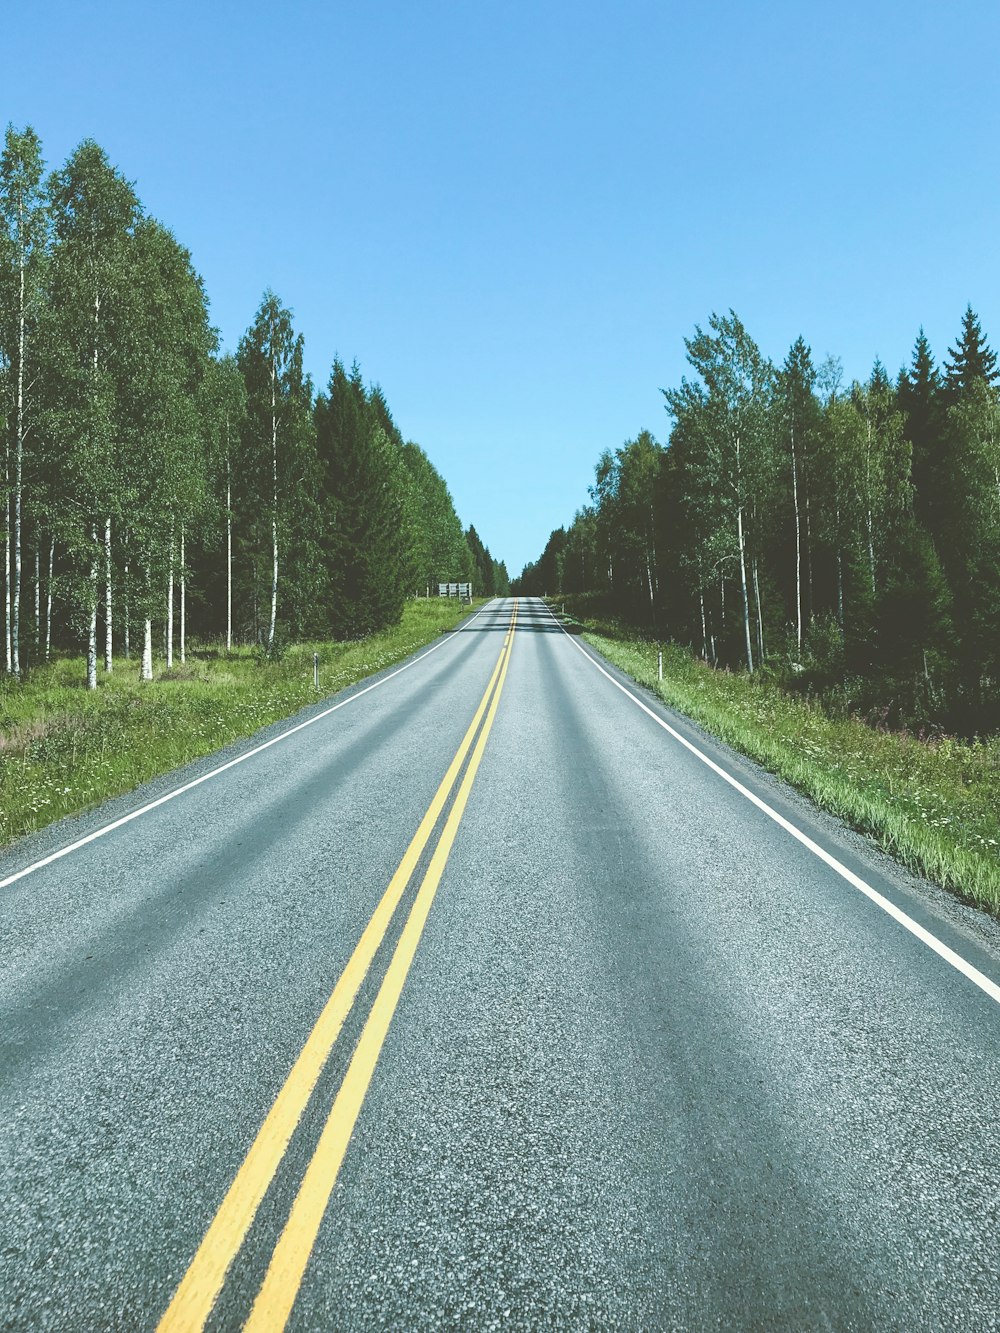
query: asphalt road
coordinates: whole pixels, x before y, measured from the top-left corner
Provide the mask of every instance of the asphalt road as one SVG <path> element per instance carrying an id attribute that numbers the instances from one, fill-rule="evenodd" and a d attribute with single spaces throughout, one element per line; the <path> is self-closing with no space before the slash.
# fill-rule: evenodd
<path id="1" fill-rule="evenodd" d="M 563 632 L 539 602 L 496 602 L 407 669 L 313 709 L 310 725 L 23 876 L 15 874 L 256 747 L 259 738 L 20 845 L 0 859 L 0 1328 L 7 1330 L 480 1329 L 1000 1329 L 1000 932 L 994 923 L 903 874 L 859 839 L 651 699 Z M 678 736 L 738 781 L 729 784 Z"/>

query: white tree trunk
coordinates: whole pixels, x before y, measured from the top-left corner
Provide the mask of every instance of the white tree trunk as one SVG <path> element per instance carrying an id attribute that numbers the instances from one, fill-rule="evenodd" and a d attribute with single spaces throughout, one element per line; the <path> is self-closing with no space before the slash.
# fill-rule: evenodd
<path id="1" fill-rule="evenodd" d="M 129 563 L 127 560 L 124 565 L 123 576 L 123 650 L 125 659 L 130 660 L 130 620 L 129 597 Z"/>
<path id="2" fill-rule="evenodd" d="M 173 662 L 173 643 L 174 621 L 173 609 L 174 593 L 174 536 L 173 519 L 171 519 L 168 574 L 167 609 L 166 640 L 166 669 L 171 670 Z"/>
<path id="3" fill-rule="evenodd" d="M 87 672 L 87 689 L 97 690 L 97 623 L 99 567 L 97 551 L 98 547 L 98 535 L 96 523 L 90 527 L 91 561 L 89 580 L 88 635 L 86 668 Z"/>
<path id="4" fill-rule="evenodd" d="M 51 648 L 52 591 L 55 540 L 53 536 L 50 541 L 47 589 L 46 618 L 45 647 L 45 658 L 47 662 L 50 658 Z"/>
<path id="5" fill-rule="evenodd" d="M 758 650 L 759 660 L 762 664 L 765 657 L 761 602 L 759 586 L 758 563 L 755 556 L 752 563 L 754 590 L 755 601 L 756 605 Z"/>
<path id="6" fill-rule="evenodd" d="M 743 527 L 743 509 L 741 503 L 737 507 L 737 528 L 740 562 L 742 604 L 743 620 L 748 669 L 751 674 L 754 670 L 754 664 L 751 638 L 749 604 L 746 562 L 745 537 Z"/>
<path id="7" fill-rule="evenodd" d="M 36 657 L 41 644 L 40 588 L 40 548 L 36 541 L 35 556 L 34 608 L 35 624 L 35 649 Z"/>
<path id="8" fill-rule="evenodd" d="M 803 634 L 802 615 L 802 581 L 801 528 L 798 493 L 798 475 L 793 422 L 791 430 L 791 451 L 795 537 L 795 570 L 797 651 L 801 660 Z"/>
<path id="9" fill-rule="evenodd" d="M 5 458 L 4 518 L 5 540 L 4 582 L 5 602 L 5 625 L 6 671 L 9 676 L 12 671 L 12 645 L 11 622 L 12 606 L 10 574 L 11 570 L 10 498 L 8 493 L 9 479 L 9 461 Z"/>
<path id="10" fill-rule="evenodd" d="M 227 456 L 227 603 L 226 644 L 227 654 L 232 648 L 232 521 L 230 464 Z"/>
<path id="11" fill-rule="evenodd" d="M 105 616 L 105 670 L 107 674 L 111 674 L 113 670 L 113 626 L 112 603 L 112 543 L 111 520 L 110 516 L 106 516 L 104 534 L 105 569 L 106 583 Z"/>
<path id="12" fill-rule="evenodd" d="M 22 561 L 22 482 L 25 427 L 24 390 L 24 362 L 26 347 L 25 272 L 24 247 L 22 243 L 19 247 L 19 307 L 17 399 L 14 494 L 14 562 L 11 646 L 12 672 L 16 678 L 20 678 L 20 616 Z"/>
<path id="13" fill-rule="evenodd" d="M 145 617 L 144 622 L 143 648 L 140 679 L 144 681 L 152 681 L 153 677 L 152 666 L 152 627 L 151 618 Z"/>
<path id="14" fill-rule="evenodd" d="M 185 532 L 183 522 L 180 529 L 180 607 L 179 642 L 180 660 L 183 665 L 186 659 L 185 645 L 186 631 L 186 582 L 185 559 Z"/>
<path id="15" fill-rule="evenodd" d="M 272 542 L 273 556 L 271 610 L 267 646 L 268 653 L 273 652 L 276 618 L 278 575 L 278 534 L 277 511 L 278 492 L 277 485 L 277 426 L 276 403 L 276 367 L 272 356 L 271 371 L 272 421 Z"/>
<path id="16" fill-rule="evenodd" d="M 867 512 L 867 542 L 871 590 L 874 599 L 876 595 L 876 576 L 873 533 L 873 516 L 870 507 Z"/>
<path id="17" fill-rule="evenodd" d="M 708 661 L 708 639 L 705 609 L 704 590 L 699 582 L 699 599 L 703 649 L 702 654 L 704 660 Z"/>

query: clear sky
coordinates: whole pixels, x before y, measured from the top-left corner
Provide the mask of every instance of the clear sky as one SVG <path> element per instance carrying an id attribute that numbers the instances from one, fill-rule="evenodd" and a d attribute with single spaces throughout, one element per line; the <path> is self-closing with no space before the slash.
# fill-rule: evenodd
<path id="1" fill-rule="evenodd" d="M 516 573 L 586 498 L 598 453 L 648 428 L 663 441 L 669 427 L 659 388 L 677 383 L 685 368 L 683 338 L 713 311 L 733 307 L 766 353 L 778 360 L 801 332 L 817 355 L 840 354 L 848 377 L 866 375 L 876 354 L 895 373 L 922 323 L 938 358 L 955 339 L 964 307 L 971 300 L 995 346 L 1000 342 L 998 275 L 1000 6 L 994 3 L 770 0 L 467 1 L 171 0 L 37 0 L 5 8 L 0 30 L 0 118 L 39 131 L 50 165 L 59 165 L 82 137 L 93 137 L 194 256 L 225 346 L 233 350 L 268 285 L 293 309 L 314 380 L 325 385 L 333 355 L 359 360 L 366 379 L 381 383 L 402 433 L 420 443 L 449 483 L 460 515 Z"/>

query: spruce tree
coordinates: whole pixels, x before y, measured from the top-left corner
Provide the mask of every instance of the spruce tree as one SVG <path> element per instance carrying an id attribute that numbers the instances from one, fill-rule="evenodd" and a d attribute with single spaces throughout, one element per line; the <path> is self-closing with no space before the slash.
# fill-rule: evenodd
<path id="1" fill-rule="evenodd" d="M 949 362 L 945 365 L 945 388 L 949 403 L 954 403 L 979 379 L 991 388 L 1000 378 L 1000 371 L 997 367 L 997 357 L 986 341 L 978 319 L 970 304 L 963 315 L 962 329 L 956 346 L 948 351 Z"/>
<path id="2" fill-rule="evenodd" d="M 391 420 L 380 391 L 367 395 L 356 362 L 349 374 L 338 358 L 331 372 L 327 395 L 319 397 L 315 411 L 317 448 L 323 472 L 323 501 L 330 586 L 330 621 L 336 639 L 358 638 L 398 622 L 414 574 L 405 515 L 405 476 L 401 453 L 395 442 Z"/>
<path id="3" fill-rule="evenodd" d="M 911 366 L 908 372 L 901 372 L 897 386 L 897 400 L 905 418 L 905 434 L 912 447 L 912 469 L 915 492 L 915 511 L 921 522 L 933 532 L 935 528 L 935 495 L 943 445 L 944 421 L 941 378 L 934 362 L 929 343 L 921 326 L 915 343 Z"/>

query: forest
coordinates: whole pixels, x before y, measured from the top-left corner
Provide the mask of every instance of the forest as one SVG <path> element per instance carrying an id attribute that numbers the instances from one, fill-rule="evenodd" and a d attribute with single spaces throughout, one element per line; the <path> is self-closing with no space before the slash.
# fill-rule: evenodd
<path id="1" fill-rule="evenodd" d="M 789 689 L 810 695 L 835 712 L 856 714 L 877 725 L 976 736 L 1000 729 L 1000 396 L 997 360 L 970 305 L 954 343 L 939 366 L 921 328 L 909 364 L 893 380 L 877 360 L 867 381 L 845 383 L 840 360 L 828 357 L 817 365 L 804 338 L 798 337 L 779 366 L 768 360 L 735 313 L 715 314 L 685 342 L 690 373 L 663 394 L 671 425 L 665 445 L 646 430 L 599 458 L 589 500 L 567 527 L 554 530 L 538 560 L 524 568 L 513 589 L 525 594 L 579 595 L 579 604 L 616 617 L 659 640 L 689 645 L 697 656 L 721 669 L 767 674 Z"/>
<path id="2" fill-rule="evenodd" d="M 471 580 L 476 596 L 507 592 L 509 579 L 472 526 L 464 532 L 445 482 L 420 446 L 403 438 L 380 386 L 364 384 L 359 366 L 334 362 L 325 388 L 317 392 L 304 368 L 304 345 L 289 309 L 268 289 L 234 356 L 222 354 L 202 282 L 188 252 L 165 225 L 145 212 L 134 188 L 94 141 L 84 140 L 60 169 L 47 172 L 36 132 L 8 127 L 0 160 L 0 424 L 3 428 L 4 627 L 7 677 L 13 682 L 57 652 L 86 653 L 86 685 L 113 671 L 115 656 L 136 660 L 142 679 L 152 679 L 154 647 L 169 668 L 194 636 L 225 646 L 252 643 L 271 656 L 300 638 L 356 639 L 398 622 L 405 598 L 435 592 L 438 580 Z"/>

